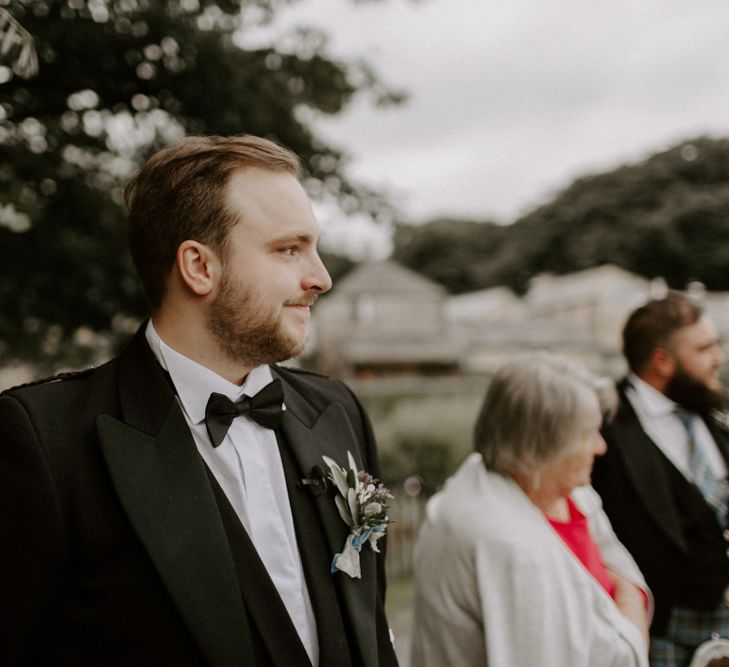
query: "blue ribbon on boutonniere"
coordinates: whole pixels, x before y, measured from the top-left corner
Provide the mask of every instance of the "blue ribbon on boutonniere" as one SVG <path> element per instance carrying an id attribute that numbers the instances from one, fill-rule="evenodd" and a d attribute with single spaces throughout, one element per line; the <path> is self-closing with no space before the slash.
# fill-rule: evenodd
<path id="1" fill-rule="evenodd" d="M 347 452 L 349 468 L 343 468 L 326 455 L 323 459 L 329 469 L 329 479 L 333 482 L 338 493 L 334 499 L 340 516 L 349 527 L 351 532 L 347 538 L 342 552 L 334 555 L 331 566 L 331 573 L 341 571 L 354 578 L 361 578 L 360 552 L 367 543 L 374 552 L 380 552 L 376 542 L 385 535 L 387 527 L 391 521 L 387 513 L 388 508 L 387 501 L 393 497 L 389 490 L 375 478 L 363 471 L 357 471 L 356 464 L 351 453 Z"/>

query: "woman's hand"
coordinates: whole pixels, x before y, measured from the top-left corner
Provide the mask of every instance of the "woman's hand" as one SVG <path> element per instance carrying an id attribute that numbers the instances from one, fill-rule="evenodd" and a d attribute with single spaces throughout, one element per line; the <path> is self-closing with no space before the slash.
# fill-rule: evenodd
<path id="1" fill-rule="evenodd" d="M 644 604 L 645 600 L 644 595 L 638 587 L 627 579 L 613 571 L 608 569 L 608 573 L 614 583 L 616 588 L 615 597 L 615 602 L 622 614 L 630 621 L 637 626 L 643 636 L 647 647 L 649 643 L 649 625 L 647 612 Z"/>

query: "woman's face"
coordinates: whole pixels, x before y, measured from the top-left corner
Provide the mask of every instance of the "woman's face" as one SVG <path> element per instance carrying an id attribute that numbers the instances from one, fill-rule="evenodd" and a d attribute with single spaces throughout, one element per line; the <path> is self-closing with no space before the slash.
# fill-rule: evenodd
<path id="1" fill-rule="evenodd" d="M 576 487 L 590 484 L 594 457 L 603 455 L 606 451 L 606 444 L 599 431 L 602 419 L 597 399 L 595 396 L 594 404 L 590 406 L 589 414 L 585 416 L 584 427 L 577 443 L 564 454 L 543 468 L 540 475 L 540 485 L 554 489 L 559 496 L 568 497 Z"/>

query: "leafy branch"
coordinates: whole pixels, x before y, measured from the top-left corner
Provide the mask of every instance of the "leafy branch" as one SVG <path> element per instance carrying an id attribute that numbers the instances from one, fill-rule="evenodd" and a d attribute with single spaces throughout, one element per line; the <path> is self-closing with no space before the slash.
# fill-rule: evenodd
<path id="1" fill-rule="evenodd" d="M 38 58 L 33 37 L 6 9 L 0 8 L 0 61 L 9 60 L 15 73 L 24 78 L 30 78 L 36 75 L 38 71 Z"/>

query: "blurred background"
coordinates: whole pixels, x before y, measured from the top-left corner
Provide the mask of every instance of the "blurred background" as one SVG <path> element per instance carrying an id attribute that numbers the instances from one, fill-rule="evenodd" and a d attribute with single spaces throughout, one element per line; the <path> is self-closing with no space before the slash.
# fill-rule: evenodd
<path id="1" fill-rule="evenodd" d="M 336 286 L 314 309 L 314 332 L 306 352 L 296 363 L 347 379 L 366 402 L 380 443 L 384 481 L 395 491 L 390 544 L 390 613 L 405 663 L 410 608 L 409 557 L 424 503 L 471 450 L 470 430 L 490 375 L 506 358 L 526 349 L 549 348 L 577 358 L 600 372 L 616 376 L 623 372 L 618 333 L 627 313 L 651 295 L 662 295 L 669 286 L 702 295 L 724 338 L 729 334 L 729 78 L 726 74 L 729 5 L 718 0 L 585 3 L 572 0 L 494 2 L 485 0 L 0 0 L 0 389 L 50 374 L 101 363 L 120 348 L 146 315 L 145 303 L 128 254 L 121 188 L 151 152 L 187 134 L 248 132 L 272 138 L 298 152 L 306 166 L 305 184 L 324 230 L 321 249 Z"/>

